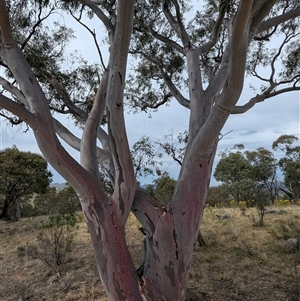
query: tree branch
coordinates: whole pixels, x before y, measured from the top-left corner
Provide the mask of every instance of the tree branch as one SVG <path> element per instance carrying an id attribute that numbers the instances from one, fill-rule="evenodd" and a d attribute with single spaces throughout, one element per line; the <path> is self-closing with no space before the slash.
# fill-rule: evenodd
<path id="1" fill-rule="evenodd" d="M 274 97 L 280 94 L 295 91 L 300 91 L 300 87 L 287 87 L 289 88 L 284 88 L 279 90 L 267 93 L 268 94 L 257 95 L 249 100 L 247 103 L 241 106 L 235 106 L 231 113 L 232 114 L 242 114 L 246 112 L 256 105 L 258 103 L 262 102 L 266 99 Z"/>
<path id="2" fill-rule="evenodd" d="M 21 46 L 21 50 L 23 50 L 28 42 L 35 33 L 36 29 L 39 25 L 51 15 L 54 9 L 52 7 L 47 15 L 42 18 L 41 17 L 42 9 L 41 4 L 39 4 L 39 8 L 38 21 L 34 25 L 31 31 L 25 40 L 22 44 Z"/>
<path id="3" fill-rule="evenodd" d="M 96 38 L 96 33 L 90 29 L 87 25 L 82 22 L 81 23 L 81 19 L 83 7 L 80 13 L 80 17 L 77 18 L 70 9 L 69 12 L 74 19 L 81 25 L 92 35 L 94 42 L 96 46 L 97 51 L 102 65 L 105 71 L 106 67 L 104 63 L 102 53 Z"/>
<path id="4" fill-rule="evenodd" d="M 120 216 L 120 222 L 125 224 L 133 201 L 135 186 L 134 170 L 126 132 L 123 105 L 127 62 L 129 47 L 133 26 L 134 0 L 119 0 L 117 10 L 117 20 L 113 43 L 111 44 L 109 68 L 111 68 L 109 75 L 106 100 L 107 104 L 107 111 L 110 142 L 115 170 L 115 183 L 113 195 L 111 197 L 112 202 L 115 202 L 119 210 Z"/>
<path id="5" fill-rule="evenodd" d="M 97 133 L 101 120 L 102 120 L 105 107 L 105 99 L 107 87 L 109 72 L 105 71 L 102 78 L 101 83 L 96 95 L 92 109 L 89 115 L 84 128 L 82 136 L 81 147 L 80 151 L 81 155 L 81 163 L 86 169 L 90 171 L 100 179 L 97 156 L 97 148 L 96 144 L 97 138 Z"/>
<path id="6" fill-rule="evenodd" d="M 134 201 L 132 205 L 132 211 L 133 213 L 142 225 L 143 226 L 143 230 L 150 235 L 151 235 L 153 229 L 151 229 L 150 224 L 154 221 L 156 221 L 159 216 L 163 214 L 163 209 L 161 205 L 152 197 L 142 189 L 138 188 L 135 192 Z"/>
<path id="7" fill-rule="evenodd" d="M 294 86 L 285 88 L 275 91 L 272 92 L 267 95 L 266 98 L 270 98 L 278 95 L 281 94 L 294 91 L 300 91 L 300 87 Z"/>
<path id="8" fill-rule="evenodd" d="M 179 104 L 187 108 L 190 108 L 190 101 L 184 97 L 172 82 L 170 76 L 167 75 L 164 71 L 162 67 L 159 62 L 154 59 L 154 58 L 149 56 L 144 53 L 139 53 L 142 55 L 148 60 L 156 65 L 159 69 L 163 79 L 166 85 L 169 89 L 172 95 L 177 101 Z"/>
<path id="9" fill-rule="evenodd" d="M 88 0 L 80 0 L 83 4 L 87 5 L 97 16 L 103 23 L 107 30 L 110 38 L 111 40 L 113 36 L 115 28 L 111 21 L 97 5 L 94 1 Z"/>
<path id="10" fill-rule="evenodd" d="M 1 93 L 0 96 L 0 107 L 1 107 L 10 112 L 14 114 L 19 117 L 22 121 L 26 122 L 31 128 L 35 128 L 36 126 L 36 122 L 34 114 L 33 114 L 26 109 L 24 105 L 17 103 L 5 96 Z"/>
<path id="11" fill-rule="evenodd" d="M 198 48 L 199 55 L 200 54 L 207 53 L 217 42 L 218 40 L 221 27 L 225 14 L 225 10 L 220 10 L 219 13 L 218 17 L 214 26 L 214 28 L 209 41 L 203 45 L 199 47 Z"/>
<path id="12" fill-rule="evenodd" d="M 260 24 L 257 30 L 257 33 L 260 33 L 269 30 L 269 29 L 285 22 L 292 19 L 296 18 L 300 16 L 300 7 L 275 17 L 269 19 L 265 21 Z M 277 2 L 274 0 L 273 0 L 273 2 Z"/>
<path id="13" fill-rule="evenodd" d="M 171 79 L 162 69 L 161 72 L 165 83 L 169 89 L 172 95 L 177 101 L 179 104 L 186 108 L 190 108 L 190 101 L 184 97 L 176 87 L 171 80 Z"/>
<path id="14" fill-rule="evenodd" d="M 72 114 L 81 121 L 86 121 L 87 117 L 88 119 L 88 114 L 83 110 L 79 108 L 74 104 L 70 98 L 68 93 L 66 90 L 58 80 L 51 74 L 45 71 L 44 70 L 46 78 L 49 82 L 61 96 L 64 103 L 69 109 Z"/>
<path id="15" fill-rule="evenodd" d="M 249 33 L 250 31 L 250 40 L 258 33 L 260 33 L 257 30 L 260 25 L 268 14 L 276 2 L 276 0 L 270 0 L 268 1 L 264 1 L 260 6 L 255 12 L 252 18 L 252 22 L 251 23 Z M 256 5 L 253 5 L 253 7 L 258 7 L 257 3 Z"/>
<path id="16" fill-rule="evenodd" d="M 180 9 L 177 0 L 172 0 L 173 3 L 175 7 L 177 21 L 171 13 L 168 7 L 167 1 L 163 1 L 163 11 L 169 23 L 178 36 L 181 40 L 185 48 L 190 46 L 190 39 L 184 27 L 183 23 L 181 19 Z"/>
<path id="17" fill-rule="evenodd" d="M 227 83 L 218 98 L 219 106 L 226 110 L 227 114 L 230 112 L 238 100 L 242 90 L 244 82 L 244 77 L 247 54 L 248 40 L 248 23 L 251 12 L 253 0 L 249 1 L 245 0 L 241 1 L 233 23 L 232 34 L 229 47 L 230 47 L 228 71 L 229 77 L 228 75 Z"/>
<path id="18" fill-rule="evenodd" d="M 145 25 L 145 27 L 152 35 L 154 37 L 165 44 L 170 46 L 175 49 L 179 52 L 183 54 L 184 54 L 184 50 L 182 46 L 179 45 L 179 44 L 172 40 L 161 35 L 152 29 L 152 28 Z"/>
<path id="19" fill-rule="evenodd" d="M 227 75 L 229 62 L 229 47 L 227 46 L 223 54 L 221 62 L 219 69 L 215 75 L 210 79 L 208 86 L 205 91 L 208 95 L 214 99 L 217 97 L 223 88 L 225 83 L 227 79 Z"/>
<path id="20" fill-rule="evenodd" d="M 76 150 L 80 152 L 81 144 L 81 140 L 68 130 L 65 126 L 60 123 L 57 119 L 53 118 L 53 122 L 55 130 L 55 131 L 60 138 L 71 147 Z M 111 157 L 111 153 L 108 151 L 104 150 L 99 147 L 97 147 L 97 158 L 99 163 L 104 169 L 108 169 L 109 168 L 109 164 Z"/>
<path id="21" fill-rule="evenodd" d="M 265 100 L 266 96 L 264 95 L 256 95 L 256 96 L 252 98 L 245 104 L 241 106 L 235 106 L 231 113 L 232 114 L 241 114 L 246 112 L 252 108 L 255 104 L 259 102 L 263 102 Z"/>
<path id="22" fill-rule="evenodd" d="M 2 42 L 4 47 L 7 48 L 9 48 L 15 45 L 15 42 L 13 36 L 11 32 L 8 14 L 6 6 L 5 0 L 0 0 L 0 26 L 1 32 L 0 30 L 1 36 L 1 42 Z"/>
<path id="23" fill-rule="evenodd" d="M 8 81 L 4 78 L 0 76 L 0 85 L 7 91 L 14 95 L 18 100 L 20 102 L 26 106 L 29 106 L 27 101 L 25 97 L 21 91 Z"/>

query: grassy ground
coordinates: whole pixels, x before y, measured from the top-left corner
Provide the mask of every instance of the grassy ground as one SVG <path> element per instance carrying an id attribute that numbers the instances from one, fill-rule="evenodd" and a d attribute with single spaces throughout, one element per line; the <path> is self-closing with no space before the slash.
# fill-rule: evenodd
<path id="1" fill-rule="evenodd" d="M 300 300 L 300 252 L 289 252 L 284 246 L 285 239 L 292 237 L 300 237 L 300 207 L 284 207 L 285 212 L 281 214 L 266 214 L 264 227 L 257 227 L 253 226 L 252 214 L 256 215 L 256 211 L 248 208 L 245 213 L 237 209 L 224 209 L 206 208 L 201 229 L 207 245 L 203 247 L 195 246 L 195 252 L 191 269 L 187 300 L 229 301 L 233 300 L 270 301 L 295 301 Z M 37 236 L 40 231 L 39 227 L 44 223 L 45 217 L 24 219 L 17 223 L 10 223 L 0 222 L 0 300 L 4 301 L 47 300 L 63 301 L 80 300 L 107 300 L 103 291 L 96 268 L 88 233 L 84 221 L 80 222 L 70 256 L 58 270 L 51 268 L 41 260 L 31 256 L 29 251 L 36 243 Z M 128 244 L 138 266 L 142 257 L 140 243 L 143 238 L 138 229 L 138 222 L 131 216 L 128 226 Z M 228 213 L 232 218 L 221 220 L 215 216 Z"/>

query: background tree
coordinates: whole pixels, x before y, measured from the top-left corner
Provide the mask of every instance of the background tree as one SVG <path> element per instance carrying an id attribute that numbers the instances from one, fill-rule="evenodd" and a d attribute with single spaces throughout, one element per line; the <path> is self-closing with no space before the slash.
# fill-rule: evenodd
<path id="1" fill-rule="evenodd" d="M 31 195 L 34 193 L 42 193 L 48 188 L 51 181 L 52 176 L 51 172 L 47 170 L 47 163 L 43 157 L 38 154 L 36 154 L 29 152 L 21 152 L 15 147 L 11 148 L 8 148 L 0 152 L 0 193 L 4 196 L 2 210 L 0 217 L 7 220 L 11 219 L 12 217 L 9 213 L 9 209 L 13 207 L 13 219 L 16 221 L 20 219 L 20 206 L 19 201 L 21 197 Z"/>
<path id="2" fill-rule="evenodd" d="M 280 150 L 285 153 L 285 156 L 279 160 L 279 166 L 283 173 L 284 177 L 284 182 L 285 188 L 283 189 L 286 194 L 295 202 L 300 198 L 300 147 L 297 143 L 298 139 L 295 135 L 281 135 L 278 139 L 273 142 L 272 147 L 275 150 Z"/>
<path id="3" fill-rule="evenodd" d="M 35 197 L 34 200 L 32 211 L 33 211 L 35 215 L 50 215 L 56 212 L 57 205 L 58 199 L 58 195 L 57 191 L 55 187 L 50 187 L 42 194 L 40 194 Z"/>
<path id="4" fill-rule="evenodd" d="M 271 151 L 261 147 L 253 151 L 244 150 L 244 145 L 237 145 L 230 151 L 221 152 L 221 158 L 216 167 L 214 174 L 215 178 L 223 183 L 222 185 L 231 196 L 238 202 L 243 200 L 247 202 L 250 207 L 256 198 L 256 194 L 259 195 L 258 200 L 259 198 L 260 207 L 262 207 L 262 199 L 264 199 L 264 206 L 269 203 L 274 201 L 278 194 L 280 184 L 277 178 L 277 171 L 278 163 Z"/>
<path id="5" fill-rule="evenodd" d="M 24 121 L 31 127 L 41 151 L 47 160 L 66 180 L 75 190 L 80 199 L 91 237 L 98 268 L 105 289 L 110 300 L 185 300 L 187 282 L 193 250 L 204 208 L 219 134 L 230 114 L 243 113 L 258 103 L 280 94 L 299 89 L 299 21 L 300 9 L 298 0 L 258 1 L 251 0 L 229 1 L 206 1 L 204 8 L 192 7 L 190 1 L 176 0 L 154 1 L 113 0 L 105 1 L 8 1 L 0 0 L 0 64 L 5 71 L 0 79 L 3 90 L 0 95 L 1 114 L 12 123 Z M 188 141 L 174 192 L 170 201 L 163 207 L 144 191 L 137 188 L 133 164 L 124 121 L 124 99 L 139 109 L 155 109 L 169 101 L 176 101 L 189 111 Z M 99 56 L 99 66 L 89 66 L 77 58 L 68 69 L 64 67 L 64 48 L 71 33 L 58 23 L 53 33 L 41 24 L 47 16 L 55 17 L 54 12 L 59 12 L 58 16 L 68 13 L 85 28 L 95 42 L 95 51 Z M 131 210 L 139 220 L 146 232 L 144 266 L 142 274 L 136 272 L 125 238 L 125 224 Z M 82 22 L 85 15 L 94 18 L 103 24 L 107 34 L 104 40 L 109 48 L 108 59 L 104 60 L 94 31 Z M 245 73 L 262 80 L 262 89 L 243 106 L 237 106 L 244 84 Z M 75 117 L 82 129 L 81 138 L 76 137 L 52 115 L 50 110 Z M 114 190 L 112 194 L 107 195 L 101 182 L 99 164 L 111 181 Z M 73 159 L 62 145 L 58 137 L 80 152 L 80 163 Z M 127 60 L 130 52 L 135 60 L 129 83 L 125 92 Z M 261 76 L 259 67 L 271 66 L 269 76 Z M 270 51 L 274 37 L 278 46 L 275 50 Z M 107 121 L 107 128 L 100 127 L 104 116 Z M 279 64 L 283 68 L 278 72 Z"/>
<path id="6" fill-rule="evenodd" d="M 254 151 L 245 151 L 245 155 L 247 159 L 252 166 L 254 180 L 256 183 L 256 187 L 258 187 L 265 192 L 264 195 L 266 197 L 273 203 L 275 199 L 278 195 L 280 184 L 277 178 L 277 168 L 278 164 L 275 158 L 273 153 L 265 148 L 260 147 Z"/>
<path id="7" fill-rule="evenodd" d="M 47 215 L 51 216 L 55 214 L 75 216 L 76 211 L 81 209 L 79 200 L 77 195 L 73 188 L 67 185 L 63 190 L 57 191 L 55 187 L 50 187 L 52 188 L 47 189 L 46 193 L 40 194 L 35 197 L 34 202 L 34 213 L 37 215 Z"/>
<path id="8" fill-rule="evenodd" d="M 146 187 L 146 191 L 162 204 L 167 204 L 165 203 L 169 202 L 172 197 L 176 185 L 176 181 L 172 178 L 171 178 L 167 172 L 163 172 L 163 174 L 159 177 L 153 181 L 153 184 L 151 184 Z"/>
<path id="9" fill-rule="evenodd" d="M 221 153 L 221 158 L 217 165 L 215 169 L 214 176 L 216 180 L 222 182 L 224 187 L 234 199 L 236 202 L 242 201 L 246 201 L 251 206 L 252 195 L 255 188 L 254 174 L 254 170 L 252 166 L 245 156 L 244 152 L 241 150 L 245 147 L 242 145 L 236 145 L 232 151 L 226 151 Z"/>

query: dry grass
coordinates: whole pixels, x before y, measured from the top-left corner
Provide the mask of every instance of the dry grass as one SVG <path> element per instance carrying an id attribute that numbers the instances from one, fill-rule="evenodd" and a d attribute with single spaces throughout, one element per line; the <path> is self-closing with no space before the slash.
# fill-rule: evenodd
<path id="1" fill-rule="evenodd" d="M 280 225 L 289 225 L 288 231 L 294 235 L 300 228 L 300 207 L 287 207 L 285 214 L 266 214 L 264 227 L 254 227 L 251 218 L 243 215 L 239 209 L 222 209 L 208 208 L 205 212 L 201 228 L 207 247 L 195 247 L 195 253 L 190 273 L 188 296 L 187 300 L 200 300 L 223 301 L 236 300 L 295 301 L 300 300 L 300 252 L 292 253 L 286 252 L 283 246 L 284 240 L 280 239 L 281 231 Z M 95 263 L 88 233 L 84 222 L 80 223 L 75 238 L 75 245 L 69 261 L 62 266 L 62 271 L 59 275 L 52 271 L 40 260 L 31 258 L 26 252 L 28 245 L 34 244 L 37 236 L 39 226 L 44 222 L 44 216 L 32 219 L 24 219 L 17 223 L 10 223 L 0 222 L 0 301 L 47 300 L 63 301 L 80 300 L 90 300 L 107 301 L 101 285 Z M 141 262 L 141 241 L 143 237 L 138 229 L 139 224 L 133 216 L 129 219 L 127 240 L 137 268 Z M 216 216 L 225 213 L 232 215 L 231 219 L 220 220 Z M 255 210 L 247 209 L 246 215 L 256 214 Z"/>

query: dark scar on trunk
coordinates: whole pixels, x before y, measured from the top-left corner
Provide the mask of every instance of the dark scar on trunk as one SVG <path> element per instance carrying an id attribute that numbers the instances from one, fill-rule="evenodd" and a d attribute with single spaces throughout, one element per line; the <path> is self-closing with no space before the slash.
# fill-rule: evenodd
<path id="1" fill-rule="evenodd" d="M 145 215 L 147 218 L 147 223 L 149 226 L 152 233 L 156 232 L 155 231 L 155 226 L 151 219 L 150 218 L 146 212 Z"/>
<path id="2" fill-rule="evenodd" d="M 175 287 L 175 283 L 174 270 L 173 264 L 170 260 L 169 265 L 170 266 L 164 266 L 164 268 L 166 272 L 167 277 L 169 278 L 173 287 Z"/>
<path id="3" fill-rule="evenodd" d="M 119 74 L 121 85 L 123 84 L 122 77 L 122 75 L 119 71 L 118 75 Z"/>
<path id="4" fill-rule="evenodd" d="M 29 80 L 32 85 L 33 85 L 33 79 L 30 77 L 28 77 Z"/>

